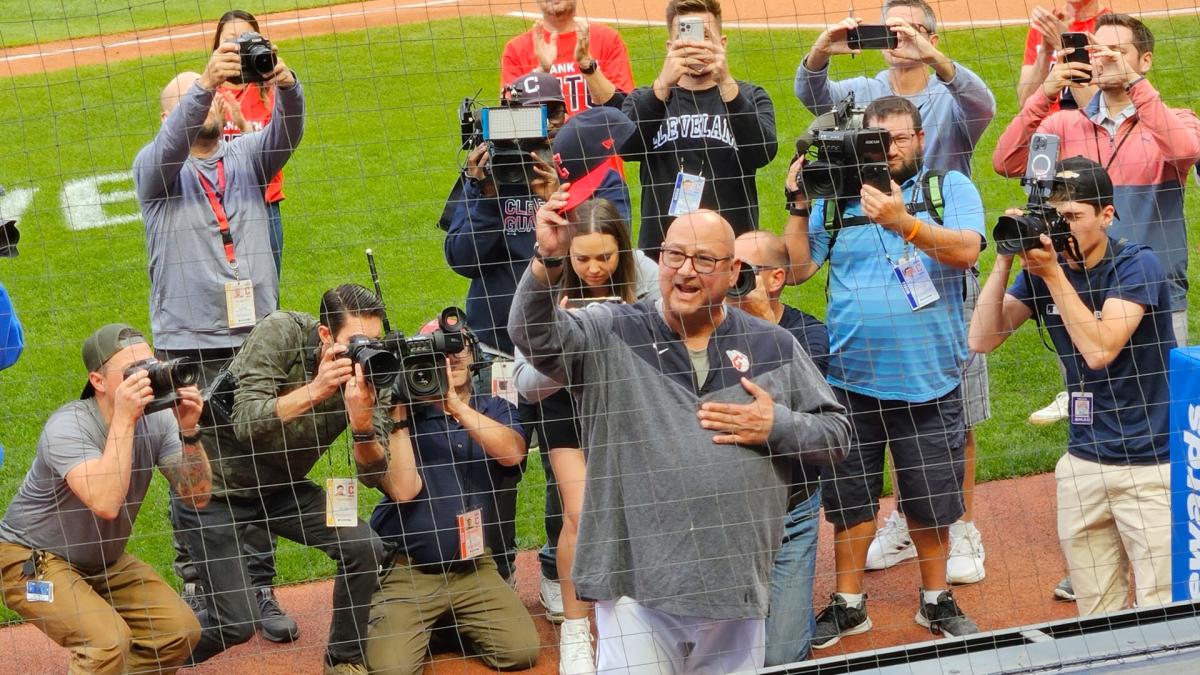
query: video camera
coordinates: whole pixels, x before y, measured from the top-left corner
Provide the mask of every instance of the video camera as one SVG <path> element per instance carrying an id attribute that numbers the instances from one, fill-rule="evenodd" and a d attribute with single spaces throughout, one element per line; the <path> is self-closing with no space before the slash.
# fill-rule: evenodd
<path id="1" fill-rule="evenodd" d="M 473 338 L 466 329 L 465 313 L 457 307 L 444 308 L 438 318 L 438 328 L 430 334 L 407 336 L 400 330 L 393 331 L 385 314 L 383 321 L 385 335 L 383 340 L 374 340 L 361 336 L 352 336 L 349 357 L 362 365 L 376 388 L 391 387 L 394 402 L 410 403 L 424 399 L 444 395 L 449 389 L 445 356 L 458 353 L 469 346 L 474 347 Z M 368 249 L 366 254 L 376 294 L 382 299 L 382 292 L 372 250 Z M 481 365 L 481 359 L 476 355 L 475 366 Z"/>
<path id="2" fill-rule="evenodd" d="M 1054 250 L 1061 253 L 1073 247 L 1071 255 L 1078 258 L 1078 245 L 1070 231 L 1069 223 L 1052 207 L 1045 202 L 1052 190 L 1059 151 L 1059 138 L 1053 134 L 1038 133 L 1032 137 L 1026 171 L 1022 181 L 1028 196 L 1021 216 L 1001 215 L 993 229 L 993 238 L 1000 254 L 1012 255 L 1036 248 L 1041 248 L 1040 237 L 1044 233 L 1050 237 Z"/>
<path id="3" fill-rule="evenodd" d="M 241 60 L 241 75 L 228 78 L 229 82 L 235 84 L 260 83 L 265 81 L 271 77 L 277 65 L 277 59 L 270 41 L 257 32 L 247 31 L 238 36 L 235 41 L 238 46 Z"/>
<path id="4" fill-rule="evenodd" d="M 198 363 L 183 357 L 162 361 L 152 358 L 134 363 L 125 369 L 123 376 L 127 379 L 139 370 L 146 369 L 155 398 L 144 407 L 144 415 L 175 407 L 178 403 L 177 389 L 184 387 L 196 385 L 199 380 L 200 370 Z"/>
<path id="5" fill-rule="evenodd" d="M 547 109 L 545 105 L 523 106 L 511 96 L 505 96 L 498 107 L 480 107 L 476 96 L 464 98 L 458 110 L 462 150 L 469 151 L 482 144 L 487 144 L 488 160 L 485 172 L 499 185 L 529 185 L 537 176 L 533 169 L 535 163 L 529 153 L 535 153 L 552 166 Z"/>
<path id="6" fill-rule="evenodd" d="M 891 179 L 887 159 L 891 141 L 889 131 L 877 128 L 863 128 L 864 107 L 855 107 L 853 92 L 830 111 L 817 117 L 797 141 L 797 155 L 807 158 L 800 171 L 800 182 L 808 200 L 821 199 L 848 199 L 857 198 L 863 185 L 871 185 L 885 192 L 891 192 Z"/>

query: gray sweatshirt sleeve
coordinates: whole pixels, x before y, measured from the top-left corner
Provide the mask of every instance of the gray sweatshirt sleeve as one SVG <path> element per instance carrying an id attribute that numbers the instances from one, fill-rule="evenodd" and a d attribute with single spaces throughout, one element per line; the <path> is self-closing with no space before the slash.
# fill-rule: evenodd
<path id="1" fill-rule="evenodd" d="M 996 102 L 993 94 L 983 80 L 973 71 L 956 61 L 954 78 L 949 82 L 944 83 L 947 88 L 958 104 L 971 144 L 972 148 L 978 143 L 983 133 L 996 114 Z"/>
<path id="2" fill-rule="evenodd" d="M 589 348 L 585 321 L 595 330 L 604 330 L 598 323 L 612 319 L 606 308 L 600 311 L 595 308 L 603 308 L 603 304 L 593 305 L 588 311 L 573 313 L 558 307 L 559 289 L 545 286 L 534 278 L 528 268 L 519 282 L 510 311 L 508 331 L 516 349 L 525 354 L 529 364 L 542 374 L 558 382 L 580 381 L 582 358 Z"/>
<path id="3" fill-rule="evenodd" d="M 277 174 L 281 171 L 302 139 L 305 126 L 305 102 L 302 86 L 298 81 L 291 87 L 276 87 L 275 103 L 271 120 L 261 132 L 245 135 L 238 138 L 247 144 L 246 151 L 259 158 L 255 165 L 264 186 Z"/>
<path id="4" fill-rule="evenodd" d="M 560 382 L 537 371 L 520 350 L 516 350 L 514 362 L 513 383 L 517 391 L 524 400 L 530 403 L 537 403 L 558 392 L 564 385 Z"/>
<path id="5" fill-rule="evenodd" d="M 847 82 L 833 82 L 828 78 L 829 64 L 817 71 L 810 70 L 803 59 L 798 67 L 794 83 L 794 92 L 797 97 L 807 109 L 815 115 L 820 115 L 832 109 L 834 105 L 842 100 L 852 88 Z"/>
<path id="6" fill-rule="evenodd" d="M 139 152 L 134 161 L 133 172 L 137 198 L 142 202 L 163 198 L 168 195 L 190 153 L 192 144 L 201 131 L 210 109 L 214 93 L 203 89 L 198 82 L 191 86 L 162 124 L 153 141 Z"/>
<path id="7" fill-rule="evenodd" d="M 767 442 L 773 454 L 791 455 L 810 465 L 831 465 L 841 462 L 848 454 L 850 439 L 850 425 L 845 409 L 836 399 L 830 387 L 811 360 L 801 349 L 796 348 L 791 363 L 786 366 L 788 370 L 789 390 L 786 402 L 776 401 L 774 408 L 774 423 Z"/>

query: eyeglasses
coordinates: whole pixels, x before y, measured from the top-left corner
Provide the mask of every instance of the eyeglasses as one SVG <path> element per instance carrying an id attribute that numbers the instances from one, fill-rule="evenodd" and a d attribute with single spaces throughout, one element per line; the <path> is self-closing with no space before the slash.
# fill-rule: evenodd
<path id="1" fill-rule="evenodd" d="M 911 144 L 915 137 L 915 134 L 891 134 L 890 137 L 892 142 L 899 147 L 906 147 Z"/>
<path id="2" fill-rule="evenodd" d="M 732 260 L 732 256 L 717 257 L 701 254 L 687 254 L 677 249 L 663 248 L 660 253 L 660 261 L 670 269 L 680 269 L 686 260 L 691 260 L 694 270 L 700 274 L 708 274 L 715 271 L 719 263 Z"/>

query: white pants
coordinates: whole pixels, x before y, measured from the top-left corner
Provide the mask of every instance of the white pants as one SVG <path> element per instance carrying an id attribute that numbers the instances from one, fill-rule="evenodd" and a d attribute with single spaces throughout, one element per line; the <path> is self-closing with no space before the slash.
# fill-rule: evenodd
<path id="1" fill-rule="evenodd" d="M 691 673 L 720 675 L 757 669 L 763 667 L 765 655 L 765 620 L 720 620 L 671 614 L 647 608 L 627 596 L 614 601 L 596 602 L 595 610 L 598 638 L 597 673 L 659 674 Z"/>
<path id="2" fill-rule="evenodd" d="M 1067 561 L 1080 615 L 1106 613 L 1128 608 L 1129 574 L 1132 570 L 1136 605 L 1141 608 L 1171 603 L 1171 546 L 1170 463 L 1134 466 L 1100 464 L 1075 457 L 1067 453 L 1056 466 L 1058 531 L 1063 552 Z"/>

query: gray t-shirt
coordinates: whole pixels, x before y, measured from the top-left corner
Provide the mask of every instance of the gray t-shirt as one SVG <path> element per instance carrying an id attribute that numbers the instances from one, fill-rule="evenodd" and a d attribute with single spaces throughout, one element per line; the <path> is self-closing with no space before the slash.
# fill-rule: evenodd
<path id="1" fill-rule="evenodd" d="M 102 456 L 108 429 L 101 416 L 96 402 L 94 398 L 69 402 L 53 413 L 42 431 L 32 465 L 0 524 L 0 540 L 54 553 L 82 571 L 96 573 L 117 560 L 123 552 L 150 482 L 154 467 L 182 450 L 177 421 L 171 411 L 162 411 L 143 417 L 136 425 L 130 487 L 120 514 L 114 520 L 105 520 L 94 514 L 70 488 L 65 478 L 67 473 L 85 461 Z"/>

